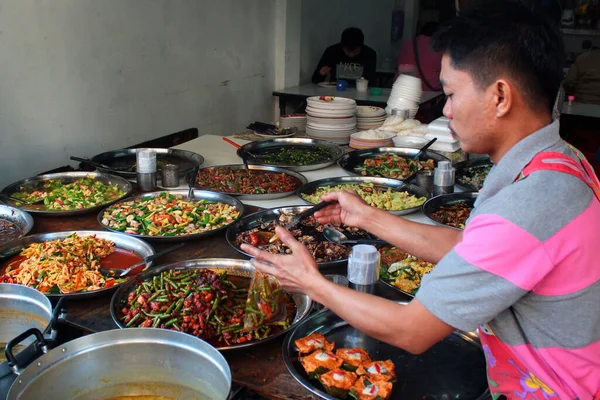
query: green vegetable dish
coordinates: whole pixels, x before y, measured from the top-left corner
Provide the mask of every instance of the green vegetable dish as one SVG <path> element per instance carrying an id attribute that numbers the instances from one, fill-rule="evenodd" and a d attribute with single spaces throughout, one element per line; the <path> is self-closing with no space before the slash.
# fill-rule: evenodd
<path id="1" fill-rule="evenodd" d="M 320 146 L 313 148 L 296 148 L 292 147 L 286 148 L 279 148 L 273 151 L 267 151 L 255 155 L 252 159 L 258 162 L 275 165 L 285 165 L 302 166 L 314 164 L 331 160 L 332 156 L 331 152 L 328 148 Z"/>
<path id="2" fill-rule="evenodd" d="M 164 192 L 155 197 L 137 198 L 118 203 L 106 209 L 103 214 L 102 224 L 111 229 L 129 234 L 148 236 L 183 236 L 201 233 L 220 228 L 233 222 L 240 216 L 240 212 L 236 207 L 220 202 L 204 200 L 196 201 L 187 201 L 180 195 L 175 195 Z"/>
<path id="3" fill-rule="evenodd" d="M 124 191 L 119 189 L 118 185 L 114 184 L 105 184 L 88 177 L 75 180 L 73 183 L 65 183 L 59 179 L 49 179 L 42 182 L 33 189 L 21 187 L 19 191 L 11 194 L 11 197 L 22 200 L 25 205 L 36 203 L 43 201 L 46 209 L 49 210 L 59 211 L 85 209 L 103 205 L 119 198 L 126 194 Z"/>
<path id="4" fill-rule="evenodd" d="M 359 184 L 344 184 L 332 186 L 326 186 L 318 187 L 313 194 L 301 194 L 302 198 L 309 202 L 316 204 L 321 201 L 321 197 L 328 193 L 341 190 L 349 190 L 354 191 L 368 204 L 374 207 L 390 211 L 397 211 L 421 206 L 426 201 L 426 197 L 418 197 L 407 192 L 403 191 L 394 191 L 390 188 L 377 187 L 372 183 L 363 183 Z"/>

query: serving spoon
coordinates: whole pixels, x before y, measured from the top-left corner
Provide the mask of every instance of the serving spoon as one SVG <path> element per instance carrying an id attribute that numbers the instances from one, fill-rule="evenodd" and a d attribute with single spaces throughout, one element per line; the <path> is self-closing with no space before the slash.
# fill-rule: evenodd
<path id="1" fill-rule="evenodd" d="M 339 231 L 333 228 L 325 227 L 323 233 L 325 238 L 331 242 L 337 244 L 363 244 L 380 245 L 384 245 L 388 243 L 382 240 L 374 239 L 363 239 L 353 240 L 349 239 L 346 235 Z"/>
<path id="2" fill-rule="evenodd" d="M 131 266 L 126 269 L 112 268 L 102 268 L 99 270 L 102 275 L 109 278 L 121 278 L 126 276 L 133 270 L 142 265 L 150 263 L 158 258 L 171 253 L 179 249 L 185 245 L 185 243 L 180 243 L 180 244 L 170 247 L 162 251 L 146 257 L 141 261 Z M 142 271 L 146 269 L 146 266 Z"/>

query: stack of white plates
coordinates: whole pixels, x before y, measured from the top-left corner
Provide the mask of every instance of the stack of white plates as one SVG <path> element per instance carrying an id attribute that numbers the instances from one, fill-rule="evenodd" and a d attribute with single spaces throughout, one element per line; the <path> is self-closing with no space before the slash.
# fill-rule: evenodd
<path id="1" fill-rule="evenodd" d="M 391 114 L 393 109 L 402 109 L 409 110 L 409 118 L 414 118 L 417 114 L 422 96 L 421 80 L 419 78 L 409 75 L 400 75 L 393 85 L 387 105 L 386 110 L 387 114 Z"/>
<path id="2" fill-rule="evenodd" d="M 456 151 L 461 148 L 459 141 L 454 138 L 449 128 L 449 119 L 445 117 L 440 117 L 428 125 L 425 138 L 429 140 L 435 138 L 438 140 L 429 148 L 435 151 L 452 152 Z"/>
<path id="3" fill-rule="evenodd" d="M 280 116 L 279 125 L 280 128 L 297 128 L 298 132 L 303 132 L 306 130 L 307 118 L 306 114 L 288 114 Z"/>
<path id="4" fill-rule="evenodd" d="M 371 106 L 357 106 L 356 110 L 357 126 L 358 131 L 363 131 L 367 130 L 374 129 L 381 127 L 387 116 L 385 111 L 383 108 Z"/>
<path id="5" fill-rule="evenodd" d="M 306 132 L 308 136 L 312 138 L 325 140 L 339 144 L 348 144 L 350 140 L 350 135 L 356 131 L 356 103 L 353 99 L 329 96 L 315 96 L 307 99 L 307 106 L 306 110 L 307 116 Z"/>

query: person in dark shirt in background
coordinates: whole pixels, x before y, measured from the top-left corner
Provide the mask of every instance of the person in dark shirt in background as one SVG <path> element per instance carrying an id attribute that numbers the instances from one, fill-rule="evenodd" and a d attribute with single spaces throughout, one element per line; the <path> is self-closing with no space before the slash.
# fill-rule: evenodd
<path id="1" fill-rule="evenodd" d="M 369 81 L 374 82 L 376 78 L 376 52 L 371 48 L 365 45 L 363 32 L 359 28 L 351 27 L 344 30 L 341 36 L 341 42 L 327 48 L 323 54 L 312 77 L 313 83 L 326 82 L 334 82 L 338 79 L 355 80 L 363 77 Z"/>

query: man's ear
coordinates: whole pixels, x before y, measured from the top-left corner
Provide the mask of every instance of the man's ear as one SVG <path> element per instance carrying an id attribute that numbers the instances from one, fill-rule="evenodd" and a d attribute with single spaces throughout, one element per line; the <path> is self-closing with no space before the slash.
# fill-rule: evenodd
<path id="1" fill-rule="evenodd" d="M 513 104 L 514 98 L 515 93 L 514 88 L 509 82 L 503 79 L 499 79 L 492 86 L 492 95 L 494 99 L 494 103 L 496 110 L 496 117 L 500 118 L 506 115 L 511 109 Z"/>

